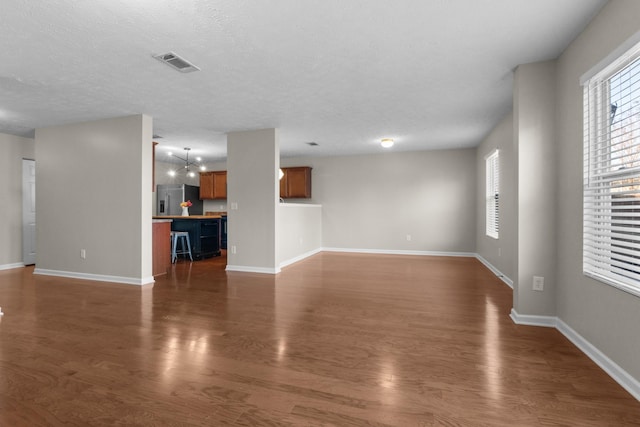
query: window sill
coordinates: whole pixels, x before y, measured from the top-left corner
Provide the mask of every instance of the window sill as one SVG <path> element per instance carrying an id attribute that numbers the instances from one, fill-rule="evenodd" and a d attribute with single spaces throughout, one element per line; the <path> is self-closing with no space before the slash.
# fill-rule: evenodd
<path id="1" fill-rule="evenodd" d="M 595 280 L 603 283 L 640 298 L 640 286 L 635 286 L 624 283 L 599 274 L 583 271 L 584 275 Z"/>

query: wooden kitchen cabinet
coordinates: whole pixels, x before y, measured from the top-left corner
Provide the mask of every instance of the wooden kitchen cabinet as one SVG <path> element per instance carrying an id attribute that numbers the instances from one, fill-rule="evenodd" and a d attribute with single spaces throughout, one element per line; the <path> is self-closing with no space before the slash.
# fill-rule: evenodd
<path id="1" fill-rule="evenodd" d="M 211 171 L 209 172 L 200 172 L 200 199 L 227 199 L 227 171 Z"/>
<path id="2" fill-rule="evenodd" d="M 311 198 L 311 172 L 312 168 L 306 166 L 304 167 L 297 167 L 281 168 L 284 174 L 283 178 L 280 181 L 280 197 L 285 198 Z"/>
<path id="3" fill-rule="evenodd" d="M 159 221 L 154 221 L 152 225 L 152 243 L 153 247 L 152 252 L 152 272 L 153 276 L 161 275 L 166 273 L 171 264 L 170 255 L 170 241 L 171 221 L 163 220 Z"/>

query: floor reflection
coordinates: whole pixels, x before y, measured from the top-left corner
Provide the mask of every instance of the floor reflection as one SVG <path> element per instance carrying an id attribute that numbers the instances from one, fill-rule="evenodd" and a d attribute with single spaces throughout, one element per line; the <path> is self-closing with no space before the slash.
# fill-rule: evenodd
<path id="1" fill-rule="evenodd" d="M 502 397 L 502 383 L 501 379 L 502 373 L 502 356 L 500 348 L 501 344 L 500 339 L 500 311 L 489 295 L 486 299 L 485 310 L 484 344 L 485 364 L 486 370 L 484 370 L 487 390 L 492 398 L 497 401 Z"/>

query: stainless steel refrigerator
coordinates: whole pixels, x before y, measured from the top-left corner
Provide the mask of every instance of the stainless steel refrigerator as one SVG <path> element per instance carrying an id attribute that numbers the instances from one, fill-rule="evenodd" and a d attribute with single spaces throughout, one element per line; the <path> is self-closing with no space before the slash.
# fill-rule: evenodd
<path id="1" fill-rule="evenodd" d="M 158 185 L 156 189 L 157 207 L 157 216 L 178 216 L 182 214 L 182 210 L 180 203 L 184 201 L 190 200 L 192 205 L 189 209 L 189 215 L 203 215 L 203 201 L 199 199 L 199 187 L 190 185 L 180 184 L 172 185 Z"/>

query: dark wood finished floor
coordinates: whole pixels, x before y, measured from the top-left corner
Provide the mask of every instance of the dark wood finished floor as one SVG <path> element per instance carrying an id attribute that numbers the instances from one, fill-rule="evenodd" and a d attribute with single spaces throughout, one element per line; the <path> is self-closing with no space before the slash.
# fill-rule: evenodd
<path id="1" fill-rule="evenodd" d="M 473 258 L 460 258 L 322 253 L 289 267 L 277 276 L 224 272 L 224 258 L 195 262 L 179 261 L 167 277 L 158 279 L 153 289 L 32 275 L 32 268 L 0 271 L 0 305 L 5 314 L 0 320 L 0 426 L 541 426 L 615 426 L 640 425 L 640 404 L 556 330 L 514 325 L 509 316 L 513 292 Z"/>

